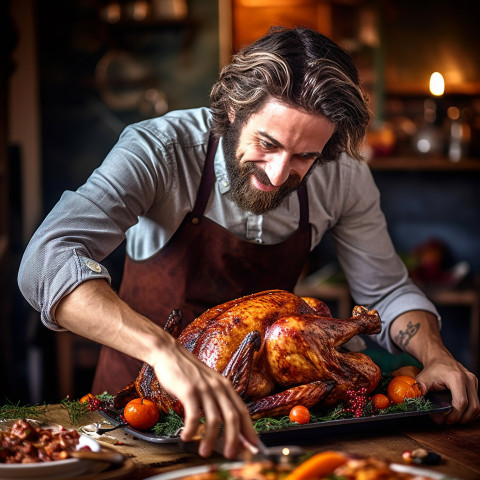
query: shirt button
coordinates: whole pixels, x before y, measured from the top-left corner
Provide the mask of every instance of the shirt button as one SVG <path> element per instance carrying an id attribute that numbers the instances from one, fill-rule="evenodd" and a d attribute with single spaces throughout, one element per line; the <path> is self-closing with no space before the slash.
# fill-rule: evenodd
<path id="1" fill-rule="evenodd" d="M 100 265 L 96 262 L 92 260 L 86 260 L 86 266 L 92 271 L 97 272 L 95 273 L 100 273 L 102 269 Z"/>
<path id="2" fill-rule="evenodd" d="M 227 180 L 223 180 L 222 184 L 223 186 L 224 187 L 228 187 L 229 183 Z"/>

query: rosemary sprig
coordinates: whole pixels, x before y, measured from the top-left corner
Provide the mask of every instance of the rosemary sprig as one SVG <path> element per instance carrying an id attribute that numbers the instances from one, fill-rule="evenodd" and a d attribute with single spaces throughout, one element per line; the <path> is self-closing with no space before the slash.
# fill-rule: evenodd
<path id="1" fill-rule="evenodd" d="M 60 403 L 61 406 L 66 409 L 72 424 L 77 424 L 81 418 L 82 418 L 90 412 L 89 408 L 89 404 L 87 402 L 81 403 L 77 400 L 72 400 L 67 397 L 62 399 Z"/>
<path id="2" fill-rule="evenodd" d="M 167 437 L 174 437 L 176 433 L 180 428 L 184 426 L 184 423 L 181 417 L 172 410 L 170 410 L 168 414 L 164 415 L 160 421 L 152 428 L 153 432 L 157 435 Z"/>
<path id="3" fill-rule="evenodd" d="M 399 413 L 417 411 L 426 411 L 434 409 L 434 405 L 430 400 L 423 397 L 418 397 L 416 398 L 406 398 L 403 403 L 392 405 L 383 410 L 379 410 L 378 414 L 395 413 Z"/>
<path id="4" fill-rule="evenodd" d="M 287 416 L 276 418 L 270 418 L 266 417 L 256 420 L 253 424 L 254 428 L 258 433 L 263 432 L 270 431 L 274 431 L 282 429 L 292 425 L 292 423 Z"/>
<path id="5" fill-rule="evenodd" d="M 16 405 L 10 402 L 9 403 L 0 407 L 0 421 L 11 420 L 15 420 L 29 418 L 36 418 L 46 414 L 47 404 L 22 405 L 18 401 Z"/>

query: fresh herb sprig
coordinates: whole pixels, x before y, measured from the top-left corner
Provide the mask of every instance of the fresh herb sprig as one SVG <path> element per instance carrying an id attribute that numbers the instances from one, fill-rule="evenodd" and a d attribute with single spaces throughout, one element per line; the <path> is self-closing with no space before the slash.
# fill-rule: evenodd
<path id="1" fill-rule="evenodd" d="M 11 420 L 15 420 L 29 418 L 37 418 L 42 416 L 46 414 L 47 404 L 22 405 L 18 401 L 16 405 L 10 402 L 0 407 L 0 421 Z"/>
<path id="2" fill-rule="evenodd" d="M 274 431 L 279 430 L 293 425 L 288 416 L 282 416 L 284 417 L 272 418 L 265 417 L 257 420 L 253 424 L 254 428 L 257 432 L 261 432 Z"/>
<path id="3" fill-rule="evenodd" d="M 390 406 L 383 410 L 374 410 L 370 400 L 366 405 L 364 409 L 372 415 L 382 415 L 392 413 L 400 413 L 418 411 L 426 411 L 431 410 L 434 406 L 431 401 L 422 397 L 406 399 L 404 403 Z M 176 433 L 184 424 L 182 418 L 178 416 L 175 412 L 171 411 L 161 416 L 160 420 L 152 429 L 154 434 L 165 437 L 174 437 Z M 341 403 L 330 410 L 312 409 L 310 423 L 317 423 L 354 417 L 353 413 L 346 411 L 344 403 Z M 287 415 L 282 417 L 274 418 L 263 417 L 253 422 L 254 429 L 259 433 L 279 430 L 297 425 L 291 421 Z"/>
<path id="4" fill-rule="evenodd" d="M 84 398 L 88 396 L 92 398 L 85 401 L 73 400 L 68 396 L 61 401 L 60 405 L 67 410 L 70 419 L 73 424 L 76 424 L 90 412 L 103 409 L 101 408 L 109 405 L 115 397 L 105 392 L 105 393 L 93 396 L 94 395 L 89 394 L 82 398 Z"/>
<path id="5" fill-rule="evenodd" d="M 391 405 L 385 409 L 375 412 L 380 415 L 390 413 L 400 413 L 416 411 L 428 411 L 434 409 L 434 405 L 432 401 L 423 397 L 418 397 L 414 398 L 406 398 L 403 403 Z"/>
<path id="6" fill-rule="evenodd" d="M 153 432 L 157 435 L 167 437 L 175 437 L 179 429 L 185 425 L 181 417 L 172 410 L 170 410 L 168 414 L 163 415 L 160 420 L 153 428 Z"/>
<path id="7" fill-rule="evenodd" d="M 87 415 L 90 411 L 89 406 L 87 402 L 83 403 L 80 403 L 79 400 L 73 400 L 67 397 L 61 400 L 60 404 L 67 412 L 69 416 L 70 420 L 74 425 L 78 423 L 80 419 Z"/>

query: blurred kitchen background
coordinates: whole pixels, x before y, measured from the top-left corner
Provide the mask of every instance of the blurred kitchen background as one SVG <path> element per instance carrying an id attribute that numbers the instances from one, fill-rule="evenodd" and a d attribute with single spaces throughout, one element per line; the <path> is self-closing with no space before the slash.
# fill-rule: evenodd
<path id="1" fill-rule="evenodd" d="M 1 3 L 0 28 L 2 32 L 0 80 L 0 210 L 0 401 L 57 402 L 68 394 L 76 398 L 88 392 L 99 346 L 66 333 L 53 333 L 41 325 L 38 314 L 22 299 L 15 278 L 22 253 L 36 227 L 66 189 L 76 189 L 101 162 L 127 124 L 173 110 L 208 105 L 209 91 L 220 69 L 237 49 L 265 33 L 270 25 L 309 26 L 331 37 L 347 49 L 356 61 L 374 113 L 364 151 L 382 194 L 382 204 L 396 248 L 404 258 L 414 278 L 437 304 L 443 318 L 443 341 L 460 361 L 478 374 L 480 342 L 480 61 L 479 2 L 468 0 L 82 0 L 59 1 L 8 0 Z M 305 271 L 305 285 L 319 294 L 339 316 L 351 309 L 351 301 L 328 236 L 314 253 Z M 117 288 L 122 275 L 123 253 L 122 246 L 105 261 Z"/>

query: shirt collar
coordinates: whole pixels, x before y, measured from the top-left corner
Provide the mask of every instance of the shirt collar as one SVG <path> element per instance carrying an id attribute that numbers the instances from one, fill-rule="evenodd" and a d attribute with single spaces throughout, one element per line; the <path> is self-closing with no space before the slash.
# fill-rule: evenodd
<path id="1" fill-rule="evenodd" d="M 226 168 L 226 164 L 223 145 L 223 137 L 220 137 L 214 161 L 214 170 L 216 178 L 217 184 L 218 182 L 220 192 L 223 194 L 230 190 L 230 183 L 227 172 Z"/>

